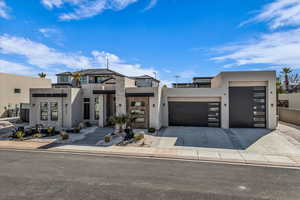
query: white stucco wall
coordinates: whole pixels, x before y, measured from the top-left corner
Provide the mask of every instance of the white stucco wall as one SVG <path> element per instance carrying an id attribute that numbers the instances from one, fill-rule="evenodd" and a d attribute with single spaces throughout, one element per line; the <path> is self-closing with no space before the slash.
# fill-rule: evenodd
<path id="1" fill-rule="evenodd" d="M 289 104 L 289 108 L 294 109 L 300 109 L 300 93 L 293 93 L 289 94 L 279 94 L 278 96 L 279 100 L 288 100 Z"/>
<path id="2" fill-rule="evenodd" d="M 191 100 L 195 101 L 196 100 L 201 101 L 209 100 L 209 98 L 219 98 L 221 102 L 221 124 L 222 128 L 229 128 L 229 86 L 241 86 L 239 87 L 247 86 L 266 86 L 267 102 L 266 101 L 267 109 L 267 128 L 271 129 L 275 129 L 277 124 L 276 117 L 276 71 L 250 71 L 248 72 L 222 72 L 212 80 L 212 88 L 163 88 L 162 105 L 162 116 L 163 126 L 168 126 L 168 100 L 172 98 L 178 98 L 178 100 L 187 99 L 187 101 Z"/>
<path id="3" fill-rule="evenodd" d="M 29 103 L 30 98 L 29 93 L 29 89 L 32 88 L 51 88 L 51 80 L 49 79 L 44 79 L 36 77 L 23 76 L 12 74 L 0 73 L 0 119 L 3 114 L 4 114 L 5 110 L 6 109 L 4 108 L 9 106 L 13 108 L 21 103 Z M 21 89 L 21 93 L 14 93 L 14 89 Z"/>

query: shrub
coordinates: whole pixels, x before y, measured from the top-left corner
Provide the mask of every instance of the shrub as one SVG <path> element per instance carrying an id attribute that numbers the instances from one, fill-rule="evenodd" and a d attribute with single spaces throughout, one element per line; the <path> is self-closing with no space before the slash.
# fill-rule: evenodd
<path id="1" fill-rule="evenodd" d="M 20 139 L 24 138 L 25 134 L 23 131 L 17 131 L 16 134 L 16 138 Z"/>
<path id="2" fill-rule="evenodd" d="M 48 130 L 47 128 L 48 135 L 54 135 L 55 133 L 55 127 L 48 127 Z"/>
<path id="3" fill-rule="evenodd" d="M 74 133 L 80 133 L 80 129 L 81 131 L 80 127 L 76 127 L 75 129 L 74 127 Z"/>
<path id="4" fill-rule="evenodd" d="M 34 138 L 38 138 L 42 137 L 42 134 L 38 132 L 39 133 L 35 133 L 33 136 Z"/>
<path id="5" fill-rule="evenodd" d="M 87 121 L 86 123 L 85 121 L 85 126 L 87 127 L 91 127 L 93 125 L 91 123 Z"/>
<path id="6" fill-rule="evenodd" d="M 63 131 L 62 132 L 61 130 L 60 135 L 62 139 L 62 140 L 66 140 L 69 139 L 69 134 Z"/>
<path id="7" fill-rule="evenodd" d="M 136 142 L 144 138 L 144 134 L 138 134 L 134 136 L 134 139 Z"/>
<path id="8" fill-rule="evenodd" d="M 150 133 L 155 133 L 156 129 L 154 128 L 149 128 L 148 131 Z"/>
<path id="9" fill-rule="evenodd" d="M 111 141 L 111 137 L 109 136 L 105 136 L 104 139 L 105 142 L 108 143 Z"/>

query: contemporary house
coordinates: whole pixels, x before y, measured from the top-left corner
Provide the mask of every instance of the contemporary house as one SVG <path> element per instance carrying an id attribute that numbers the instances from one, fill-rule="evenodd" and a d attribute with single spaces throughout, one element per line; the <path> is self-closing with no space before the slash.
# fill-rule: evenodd
<path id="1" fill-rule="evenodd" d="M 40 78 L 25 76 L 16 75 L 12 74 L 0 73 L 0 118 L 10 117 L 14 116 L 18 116 L 20 112 L 20 103 L 29 103 L 30 98 L 29 92 L 30 88 L 51 88 L 51 79 Z"/>
<path id="2" fill-rule="evenodd" d="M 192 83 L 173 84 L 174 88 L 160 88 L 158 80 L 149 76 L 129 77 L 107 69 L 89 69 L 73 73 L 65 72 L 57 75 L 57 82 L 52 88 L 38 89 L 30 89 L 30 102 L 31 106 L 30 119 L 31 125 L 40 124 L 47 126 L 55 126 L 59 128 L 70 128 L 76 126 L 82 121 L 88 121 L 101 127 L 110 126 L 109 117 L 115 115 L 128 114 L 135 117 L 134 128 L 147 128 L 152 127 L 157 129 L 170 126 L 196 126 L 230 128 L 240 127 L 245 128 L 263 128 L 276 129 L 276 71 L 222 72 L 214 77 L 195 77 Z M 75 78 L 74 74 L 80 74 L 80 81 Z"/>

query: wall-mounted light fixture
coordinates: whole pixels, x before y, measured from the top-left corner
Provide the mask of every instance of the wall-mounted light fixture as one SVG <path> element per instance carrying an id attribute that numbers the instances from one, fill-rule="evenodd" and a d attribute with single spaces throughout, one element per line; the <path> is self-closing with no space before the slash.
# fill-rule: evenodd
<path id="1" fill-rule="evenodd" d="M 32 107 L 35 107 L 35 104 L 32 104 Z"/>
<path id="2" fill-rule="evenodd" d="M 275 104 L 271 104 L 271 107 L 275 106 L 273 105 Z"/>
<path id="3" fill-rule="evenodd" d="M 155 104 L 151 105 L 154 107 L 155 107 Z"/>
<path id="4" fill-rule="evenodd" d="M 119 104 L 119 107 L 123 106 L 121 105 L 123 104 Z"/>
<path id="5" fill-rule="evenodd" d="M 65 107 L 68 107 L 68 104 L 65 104 Z"/>
<path id="6" fill-rule="evenodd" d="M 228 104 L 224 104 L 225 108 L 227 105 Z"/>
<path id="7" fill-rule="evenodd" d="M 163 107 L 164 106 L 167 104 L 163 103 Z"/>

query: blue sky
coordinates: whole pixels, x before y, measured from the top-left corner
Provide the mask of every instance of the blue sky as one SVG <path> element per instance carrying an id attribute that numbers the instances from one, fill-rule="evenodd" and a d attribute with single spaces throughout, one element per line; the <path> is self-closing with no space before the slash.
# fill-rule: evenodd
<path id="1" fill-rule="evenodd" d="M 191 81 L 192 76 L 212 76 L 221 71 L 252 70 L 266 70 L 279 69 L 284 66 L 289 66 L 299 72 L 300 66 L 300 0 L 152 0 L 0 0 L 0 72 L 14 73 L 35 76 L 42 71 L 47 73 L 49 78 L 54 78 L 55 73 L 66 71 L 75 71 L 79 69 L 104 67 L 106 56 L 110 61 L 110 68 L 128 75 L 153 74 L 155 71 L 159 79 L 168 84 L 175 81 L 174 75 L 180 75 L 179 81 Z"/>

